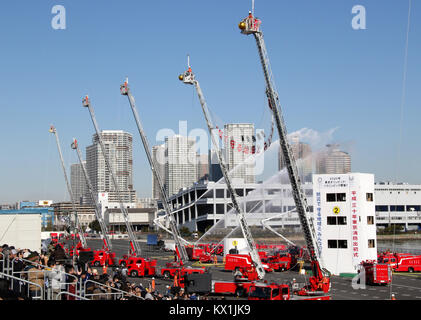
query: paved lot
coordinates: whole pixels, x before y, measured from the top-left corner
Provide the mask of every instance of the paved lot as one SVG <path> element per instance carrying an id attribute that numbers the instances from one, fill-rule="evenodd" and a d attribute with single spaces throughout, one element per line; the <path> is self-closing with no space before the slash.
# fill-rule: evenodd
<path id="1" fill-rule="evenodd" d="M 345 278 L 334 276 L 331 277 L 332 286 L 331 291 L 332 300 L 386 300 L 390 299 L 390 294 L 393 292 L 398 300 L 421 300 L 421 273 L 394 273 L 392 285 L 382 286 L 371 286 L 367 285 L 365 289 L 352 289 L 352 278 Z M 140 242 L 142 253 L 144 257 L 157 259 L 157 273 L 160 274 L 160 270 L 168 262 L 173 261 L 174 256 L 171 252 L 167 252 L 149 249 L 145 242 Z M 275 282 L 279 283 L 291 281 L 294 277 L 298 283 L 304 283 L 309 276 L 300 275 L 295 271 L 288 271 L 286 272 L 267 273 L 265 279 L 269 282 Z M 224 271 L 222 266 L 208 266 L 212 274 L 213 280 L 232 280 L 232 273 Z M 113 250 L 118 258 L 127 253 L 128 245 L 128 240 L 112 240 Z M 171 280 L 161 279 L 159 276 L 155 278 L 157 291 L 165 292 L 165 286 L 173 284 Z M 93 249 L 98 249 L 102 247 L 102 240 L 88 240 L 88 245 Z M 151 278 L 129 278 L 130 282 L 141 283 L 146 287 Z"/>

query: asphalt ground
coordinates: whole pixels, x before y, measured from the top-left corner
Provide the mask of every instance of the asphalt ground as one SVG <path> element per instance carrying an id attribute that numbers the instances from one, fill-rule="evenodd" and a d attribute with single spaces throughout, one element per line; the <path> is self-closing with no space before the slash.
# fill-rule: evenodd
<path id="1" fill-rule="evenodd" d="M 352 285 L 352 278 L 348 278 L 336 276 L 331 276 L 331 300 L 390 300 L 392 292 L 398 300 L 421 300 L 421 273 L 394 273 L 392 279 L 392 284 L 384 286 L 376 285 L 368 285 L 364 288 L 354 289 Z M 143 257 L 157 259 L 157 275 L 155 278 L 156 289 L 161 293 L 165 293 L 167 285 L 172 285 L 173 280 L 166 280 L 161 277 L 161 269 L 166 263 L 174 260 L 174 254 L 171 252 L 166 252 L 162 250 L 154 250 L 148 247 L 146 242 L 139 241 Z M 295 278 L 298 283 L 305 283 L 309 276 L 299 274 L 298 271 L 287 271 L 285 272 L 276 272 L 266 273 L 265 280 L 269 282 L 283 283 L 287 283 L 291 281 Z M 229 271 L 225 271 L 222 262 L 222 257 L 219 257 L 218 265 L 207 264 L 201 265 L 198 263 L 191 262 L 190 266 L 204 266 L 210 269 L 213 280 L 220 280 L 229 281 L 233 279 L 233 274 Z M 127 240 L 112 240 L 113 251 L 115 252 L 118 259 L 128 252 L 129 245 Z M 137 278 L 127 277 L 128 281 L 138 284 L 141 283 L 145 288 L 152 279 L 148 277 L 144 278 Z M 100 249 L 102 246 L 102 241 L 96 239 L 88 240 L 88 246 L 93 249 Z M 228 300 L 240 298 L 225 296 L 224 298 Z M 222 299 L 222 296 L 210 296 L 210 298 Z M 99 273 L 102 273 L 102 268 L 98 268 Z M 112 269 L 106 273 L 112 274 Z"/>

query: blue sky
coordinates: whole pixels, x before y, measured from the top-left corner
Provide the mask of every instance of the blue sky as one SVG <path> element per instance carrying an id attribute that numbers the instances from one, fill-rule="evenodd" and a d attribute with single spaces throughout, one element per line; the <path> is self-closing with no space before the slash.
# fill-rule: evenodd
<path id="1" fill-rule="evenodd" d="M 154 140 L 159 129 L 169 128 L 177 132 L 179 119 L 188 121 L 189 130 L 206 127 L 193 89 L 182 85 L 176 78 L 185 69 L 187 52 L 191 55 L 191 62 L 213 113 L 225 122 L 252 122 L 261 117 L 264 97 L 264 84 L 254 40 L 239 33 L 238 22 L 247 15 L 251 0 L 224 1 L 220 0 L 206 1 L 180 0 L 176 1 L 100 1 L 94 0 L 26 1 L 1 1 L 0 6 L 0 135 L 0 203 L 31 199 L 68 199 L 54 140 L 48 129 L 53 123 L 59 132 L 66 163 L 78 162 L 76 156 L 69 146 L 73 137 L 77 137 L 83 150 L 89 144 L 94 130 L 88 112 L 81 107 L 82 96 L 89 93 L 101 129 L 122 129 L 134 134 L 134 184 L 139 196 L 150 196 L 151 175 L 127 100 L 119 94 L 119 84 L 128 76 L 146 132 L 151 144 L 161 143 Z M 377 180 L 397 180 L 421 184 L 419 134 L 421 94 L 420 86 L 421 74 L 421 2 L 413 0 L 408 57 L 408 68 L 401 151 L 401 157 L 398 163 L 402 87 L 408 8 L 408 0 L 284 0 L 262 1 L 256 0 L 256 15 L 263 20 L 263 29 L 286 123 L 289 133 L 306 127 L 323 133 L 338 126 L 334 136 L 336 141 L 351 147 L 353 171 L 374 173 Z M 367 29 L 357 31 L 351 28 L 352 8 L 356 5 L 364 5 L 367 11 Z M 55 30 L 51 27 L 52 7 L 58 4 L 66 8 L 66 30 Z"/>

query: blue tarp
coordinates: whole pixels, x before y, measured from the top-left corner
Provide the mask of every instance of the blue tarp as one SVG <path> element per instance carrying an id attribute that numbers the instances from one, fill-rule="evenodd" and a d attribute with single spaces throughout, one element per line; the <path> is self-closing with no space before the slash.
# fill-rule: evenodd
<path id="1" fill-rule="evenodd" d="M 156 234 L 151 234 L 147 235 L 147 245 L 157 245 L 158 235 Z"/>

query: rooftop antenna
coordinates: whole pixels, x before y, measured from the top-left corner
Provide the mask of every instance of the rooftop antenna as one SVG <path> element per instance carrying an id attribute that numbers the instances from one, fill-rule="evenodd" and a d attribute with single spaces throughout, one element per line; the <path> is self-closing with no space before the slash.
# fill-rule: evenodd
<path id="1" fill-rule="evenodd" d="M 256 1 L 252 0 L 252 16 L 254 16 L 254 2 Z"/>

